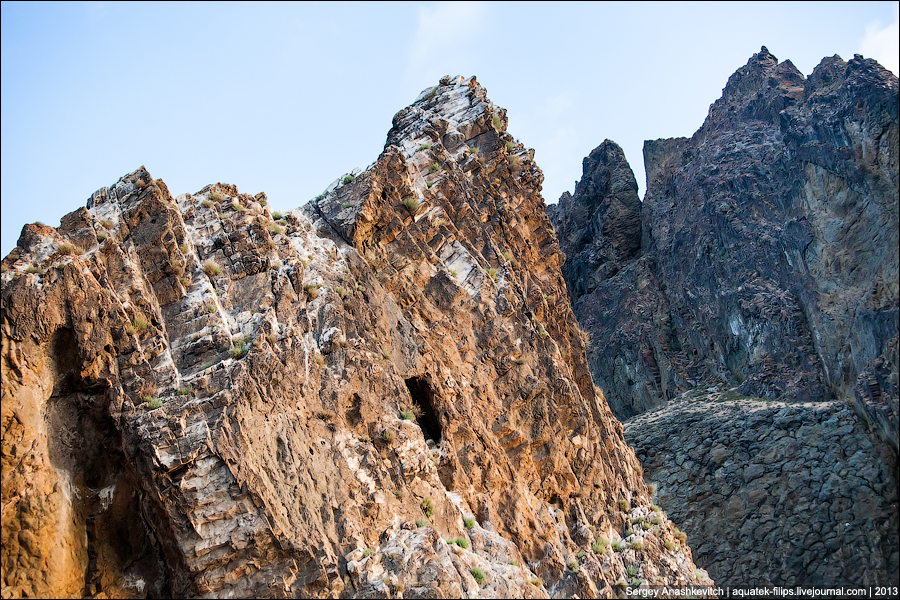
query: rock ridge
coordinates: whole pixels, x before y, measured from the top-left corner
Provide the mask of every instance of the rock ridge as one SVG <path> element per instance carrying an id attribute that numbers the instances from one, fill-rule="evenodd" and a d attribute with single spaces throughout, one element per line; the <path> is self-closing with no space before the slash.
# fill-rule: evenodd
<path id="1" fill-rule="evenodd" d="M 250 195 L 222 182 L 175 197 L 143 167 L 94 193 L 84 207 L 64 217 L 58 229 L 35 223 L 24 228 L 17 248 L 3 260 L 0 324 L 2 328 L 2 597 L 50 596 L 181 597 L 612 597 L 631 585 L 712 583 L 668 518 L 653 504 L 639 465 L 602 393 L 594 387 L 559 268 L 563 258 L 539 193 L 542 177 L 530 151 L 506 131 L 506 116 L 474 78 L 445 78 L 396 115 L 383 152 L 371 167 L 345 174 L 306 206 L 283 214 L 272 211 L 264 194 Z"/>
<path id="2" fill-rule="evenodd" d="M 860 583 L 895 579 L 898 568 L 897 512 L 898 392 L 898 236 L 898 78 L 870 59 L 826 57 L 807 79 L 788 61 L 780 62 L 764 47 L 731 76 L 701 127 L 692 137 L 645 141 L 646 192 L 640 208 L 640 249 L 634 255 L 598 265 L 597 253 L 583 251 L 603 244 L 602 227 L 627 231 L 607 215 L 599 226 L 583 217 L 596 209 L 594 197 L 578 189 L 549 212 L 567 260 L 563 272 L 576 316 L 589 337 L 588 363 L 595 382 L 603 389 L 615 415 L 626 424 L 626 439 L 635 445 L 646 472 L 692 540 L 696 558 L 722 585 Z M 583 182 L 604 169 L 631 173 L 626 162 L 594 152 L 585 161 Z M 744 478 L 748 470 L 781 473 L 768 478 Z M 844 538 L 861 554 L 834 545 Z M 759 440 L 738 436 L 742 424 Z M 765 452 L 771 461 L 760 465 L 756 452 Z M 866 510 L 853 513 L 855 500 Z"/>

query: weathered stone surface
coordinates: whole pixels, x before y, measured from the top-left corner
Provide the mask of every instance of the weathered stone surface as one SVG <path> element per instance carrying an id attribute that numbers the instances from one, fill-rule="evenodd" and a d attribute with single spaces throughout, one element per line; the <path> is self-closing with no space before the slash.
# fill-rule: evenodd
<path id="1" fill-rule="evenodd" d="M 775 586 L 816 585 L 822 586 L 881 585 L 896 578 L 900 562 L 897 531 L 900 526 L 896 478 L 897 459 L 844 402 L 788 403 L 743 397 L 733 392 L 689 392 L 661 408 L 634 417 L 625 423 L 625 434 L 657 488 L 659 502 L 666 506 L 671 517 L 683 525 L 698 564 L 705 565 L 718 585 Z"/>
<path id="2" fill-rule="evenodd" d="M 576 184 L 575 199 L 566 191 L 556 205 L 549 207 L 548 213 L 561 237 L 560 243 L 567 253 L 567 259 L 563 266 L 564 279 L 574 285 L 571 294 L 575 297 L 583 296 L 593 291 L 599 283 L 615 275 L 623 263 L 638 255 L 641 243 L 641 203 L 637 192 L 638 188 L 632 171 L 620 147 L 607 139 L 583 160 L 583 178 Z"/>
<path id="3" fill-rule="evenodd" d="M 824 59 L 807 80 L 787 61 L 781 63 L 764 48 L 732 76 L 702 127 L 689 139 L 646 141 L 647 190 L 641 210 L 641 251 L 606 265 L 598 278 L 595 255 L 585 251 L 600 230 L 617 222 L 587 223 L 580 215 L 591 212 L 596 200 L 578 187 L 571 200 L 564 197 L 553 215 L 562 249 L 569 259 L 563 269 L 576 314 L 593 341 L 589 363 L 596 382 L 607 392 L 613 411 L 622 419 L 660 405 L 681 392 L 700 385 L 740 385 L 743 394 L 788 400 L 814 400 L 850 396 L 859 376 L 896 365 L 898 316 L 898 79 L 873 61 L 857 57 L 846 63 L 838 57 Z M 873 418 L 897 451 L 897 369 L 866 395 L 883 416 Z M 600 167 L 586 159 L 584 180 L 591 181 L 596 171 L 627 172 L 627 164 L 618 157 L 602 159 Z"/>
<path id="4" fill-rule="evenodd" d="M 614 596 L 635 576 L 649 583 L 711 583 L 661 512 L 653 517 L 640 467 L 602 395 L 593 386 L 559 267 L 562 258 L 539 193 L 542 176 L 528 151 L 507 134 L 505 112 L 492 105 L 475 79 L 446 78 L 396 115 L 385 150 L 372 167 L 340 179 L 305 209 L 274 215 L 264 201 L 221 183 L 175 198 L 143 168 L 100 190 L 58 227 L 26 226 L 16 250 L 2 262 L 2 596 L 63 596 L 484 597 Z M 618 545 L 634 518 L 653 523 L 638 533 L 644 546 Z"/>
<path id="5" fill-rule="evenodd" d="M 648 187 L 641 210 L 641 251 L 598 270 L 589 249 L 602 227 L 581 218 L 594 207 L 593 197 L 578 190 L 550 213 L 569 264 L 563 270 L 577 317 L 591 339 L 589 365 L 595 381 L 606 391 L 613 412 L 626 422 L 629 439 L 639 447 L 648 477 L 660 483 L 663 503 L 678 495 L 672 515 L 684 522 L 703 564 L 720 584 L 778 583 L 826 585 L 894 581 L 897 573 L 898 291 L 898 80 L 872 60 L 825 58 L 807 80 L 787 61 L 781 63 L 764 48 L 731 77 L 702 127 L 690 138 L 648 141 L 643 147 Z M 781 412 L 756 401 L 721 406 L 694 393 L 714 396 L 730 388 L 732 394 L 800 403 Z M 593 154 L 605 167 L 585 160 L 585 180 L 598 170 L 624 171 L 623 160 Z M 826 424 L 807 419 L 808 410 L 840 415 Z M 849 477 L 845 472 L 877 473 L 878 486 Z M 839 408 L 853 405 L 875 437 Z"/>

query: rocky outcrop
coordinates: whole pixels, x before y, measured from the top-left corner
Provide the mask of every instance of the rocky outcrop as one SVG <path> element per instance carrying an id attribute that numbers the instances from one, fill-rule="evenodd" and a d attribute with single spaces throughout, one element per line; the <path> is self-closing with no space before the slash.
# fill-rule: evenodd
<path id="1" fill-rule="evenodd" d="M 307 206 L 283 215 L 270 211 L 264 193 L 251 196 L 221 183 L 173 199 L 163 182 L 141 169 L 100 190 L 56 228 L 30 224 L 2 266 L 2 597 L 48 596 L 499 597 L 612 596 L 632 585 L 711 583 L 670 521 L 651 502 L 639 464 L 587 369 L 583 340 L 565 296 L 559 248 L 539 194 L 542 176 L 528 151 L 506 132 L 506 113 L 493 105 L 475 79 L 446 78 L 395 117 L 384 152 L 370 168 L 343 176 Z"/>
<path id="2" fill-rule="evenodd" d="M 898 316 L 898 79 L 873 61 L 857 57 L 846 63 L 838 57 L 824 59 L 807 80 L 787 61 L 780 63 L 764 48 L 731 77 L 704 124 L 693 137 L 645 142 L 647 190 L 641 210 L 641 250 L 596 270 L 598 253 L 582 250 L 606 243 L 589 241 L 600 228 L 628 231 L 616 218 L 590 225 L 579 215 L 594 212 L 595 196 L 578 189 L 570 201 L 564 194 L 554 220 L 562 249 L 572 264 L 563 268 L 576 314 L 595 344 L 589 363 L 597 383 L 607 391 L 613 411 L 622 419 L 660 405 L 684 390 L 707 384 L 739 385 L 742 394 L 781 399 L 815 400 L 849 396 L 861 375 L 895 363 Z M 896 447 L 897 371 L 879 380 L 877 392 L 865 395 L 879 406 L 883 435 Z M 608 159 L 608 141 L 585 160 L 585 180 L 593 180 L 597 170 L 627 171 L 622 158 Z"/>
<path id="3" fill-rule="evenodd" d="M 879 585 L 892 580 L 900 561 L 897 531 L 900 526 L 894 461 L 885 445 L 876 439 L 843 401 L 787 403 L 700 390 L 689 392 L 660 409 L 638 415 L 625 423 L 625 434 L 658 490 L 658 501 L 666 506 L 672 518 L 683 524 L 698 563 L 707 566 L 713 579 L 751 586 L 832 585 L 836 586 Z"/>
<path id="4" fill-rule="evenodd" d="M 576 315 L 591 340 L 588 365 L 618 418 L 627 421 L 629 439 L 641 449 L 649 476 L 685 504 L 673 508 L 720 584 L 743 584 L 752 571 L 760 582 L 831 584 L 837 568 L 848 583 L 896 579 L 898 359 L 898 79 L 871 59 L 826 57 L 807 79 L 788 61 L 780 62 L 764 47 L 730 78 L 701 128 L 690 138 L 649 141 L 643 146 L 648 186 L 640 211 L 640 251 L 617 259 L 592 250 L 603 245 L 610 229 L 626 231 L 618 216 L 595 224 L 582 216 L 596 212 L 597 200 L 581 184 L 550 213 L 568 263 L 563 272 Z M 799 404 L 785 410 L 800 417 L 759 435 L 791 435 L 798 450 L 790 458 L 772 457 L 784 475 L 771 481 L 775 504 L 748 495 L 741 473 L 756 464 L 743 439 L 730 429 L 752 418 L 738 410 L 702 412 L 711 406 L 692 399 L 694 390 Z M 846 476 L 865 461 L 884 483 L 864 504 L 884 511 L 872 520 L 838 517 L 849 510 L 833 498 L 855 494 L 861 482 Z M 835 400 L 856 407 L 857 418 L 841 413 L 839 426 L 821 428 L 821 435 L 844 448 L 868 448 L 862 455 L 826 456 L 819 440 L 799 432 L 811 422 L 804 411 L 839 413 Z M 877 528 L 857 538 L 862 554 L 879 557 L 867 571 L 848 553 L 826 556 L 845 524 Z M 627 168 L 607 141 L 585 161 L 585 180 L 594 180 L 596 172 L 624 172 Z M 777 530 L 789 534 L 806 517 L 816 526 L 773 553 L 766 505 L 773 511 Z M 797 468 L 784 462 L 800 455 L 830 471 L 800 476 L 800 488 L 790 481 Z M 673 462 L 707 439 L 719 448 L 719 458 Z M 741 404 L 749 413 L 775 418 L 778 411 L 761 401 Z M 890 451 L 885 454 L 867 447 L 863 421 Z M 678 433 L 674 435 L 641 430 L 654 421 Z M 837 496 L 823 497 L 815 487 L 827 480 Z M 738 560 L 750 541 L 765 541 L 754 553 Z M 713 483 L 726 491 L 703 491 Z M 678 410 L 665 407 L 677 398 Z M 832 473 L 832 458 L 842 466 Z"/>
<path id="5" fill-rule="evenodd" d="M 578 297 L 590 294 L 599 283 L 613 277 L 623 264 L 638 255 L 641 243 L 641 206 L 636 180 L 621 148 L 613 142 L 606 140 L 583 160 L 583 178 L 576 184 L 575 199 L 567 192 L 562 195 L 558 204 L 548 207 L 548 213 L 560 235 L 560 245 L 566 249 L 567 259 L 563 266 L 563 274 L 566 282 L 572 282 L 571 294 Z"/>

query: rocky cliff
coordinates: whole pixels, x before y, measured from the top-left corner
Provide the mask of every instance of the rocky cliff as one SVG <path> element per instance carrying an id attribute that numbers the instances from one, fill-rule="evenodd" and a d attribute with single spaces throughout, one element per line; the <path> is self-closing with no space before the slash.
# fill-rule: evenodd
<path id="1" fill-rule="evenodd" d="M 542 176 L 528 151 L 508 133 L 505 111 L 493 105 L 475 79 L 446 78 L 395 116 L 384 151 L 371 167 L 343 176 L 310 204 L 286 214 L 271 212 L 264 194 L 247 195 L 224 183 L 175 197 L 143 168 L 100 190 L 56 227 L 26 225 L 15 250 L 2 261 L 2 597 L 52 596 L 494 597 L 613 596 L 629 585 L 710 583 L 679 532 L 651 500 L 635 455 L 588 371 L 584 342 L 566 297 L 559 248 L 539 193 Z"/>
<path id="2" fill-rule="evenodd" d="M 785 586 L 802 585 L 837 586 L 879 585 L 893 581 L 898 573 L 898 519 L 895 464 L 889 449 L 871 434 L 849 406 L 839 401 L 789 403 L 700 390 L 685 393 L 663 407 L 637 416 L 626 422 L 626 436 L 658 490 L 658 501 L 666 506 L 687 532 L 698 563 L 706 567 L 720 584 Z"/>
<path id="3" fill-rule="evenodd" d="M 567 264 L 563 270 L 576 315 L 590 337 L 589 366 L 618 418 L 626 421 L 626 439 L 634 443 L 663 497 L 679 497 L 672 516 L 685 521 L 698 559 L 719 583 L 856 583 L 895 580 L 898 569 L 897 513 L 898 369 L 898 79 L 872 60 L 825 58 L 807 79 L 788 61 L 780 62 L 764 47 L 731 77 L 701 128 L 690 138 L 649 141 L 643 146 L 648 190 L 639 204 L 630 168 L 617 145 L 607 140 L 585 159 L 582 182 L 550 212 Z M 839 409 L 852 404 L 856 417 Z"/>

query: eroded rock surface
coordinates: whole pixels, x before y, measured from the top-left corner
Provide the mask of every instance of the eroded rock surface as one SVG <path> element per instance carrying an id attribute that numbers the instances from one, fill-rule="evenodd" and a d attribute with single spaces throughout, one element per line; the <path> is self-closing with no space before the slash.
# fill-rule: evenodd
<path id="1" fill-rule="evenodd" d="M 598 211 L 592 185 L 579 184 L 571 200 L 564 195 L 553 216 L 562 249 L 572 264 L 563 268 L 578 321 L 593 336 L 589 363 L 596 382 L 606 391 L 614 412 L 621 420 L 662 404 L 683 391 L 705 384 L 739 385 L 745 395 L 792 400 L 821 400 L 851 395 L 861 375 L 873 390 L 861 389 L 885 440 L 897 448 L 898 246 L 898 79 L 871 59 L 826 57 L 807 80 L 789 61 L 780 62 L 764 48 L 733 75 L 694 137 L 645 142 L 647 190 L 640 212 L 641 225 Z M 584 180 L 593 181 L 597 172 L 617 173 L 615 179 L 626 182 L 631 170 L 607 140 L 585 160 Z M 607 244 L 609 229 L 633 237 L 637 228 L 642 237 L 639 252 L 615 257 L 592 250 Z M 601 206 L 620 203 L 608 191 Z M 581 215 L 596 214 L 600 220 L 589 221 Z"/>
<path id="2" fill-rule="evenodd" d="M 900 526 L 897 509 L 896 462 L 888 448 L 861 423 L 851 408 L 841 401 L 789 403 L 701 391 L 690 392 L 659 409 L 636 416 L 625 423 L 625 434 L 658 490 L 658 498 L 675 521 L 683 524 L 698 563 L 706 566 L 715 580 L 750 586 L 837 585 L 881 585 L 895 577 L 900 560 L 897 531 Z"/>
<path id="3" fill-rule="evenodd" d="M 647 141 L 643 149 L 648 182 L 637 229 L 629 213 L 615 209 L 628 185 L 594 186 L 599 172 L 610 181 L 628 182 L 630 168 L 609 140 L 585 159 L 583 182 L 550 213 L 568 263 L 563 270 L 576 315 L 591 341 L 587 359 L 595 381 L 603 388 L 618 419 L 626 420 L 629 439 L 640 449 L 648 475 L 675 501 L 677 515 L 719 584 L 740 585 L 752 581 L 797 585 L 893 581 L 897 575 L 898 301 L 898 79 L 871 59 L 826 57 L 807 79 L 788 61 L 780 62 L 764 47 L 731 77 L 701 128 L 690 138 Z M 797 403 L 794 407 L 754 402 L 722 407 L 695 398 L 691 390 Z M 765 498 L 741 475 L 765 467 L 747 445 L 770 454 Z M 641 235 L 639 252 L 609 253 L 611 230 L 621 239 Z M 792 455 L 769 452 L 781 435 L 791 436 Z M 855 498 L 878 515 L 856 514 L 846 501 Z M 877 475 L 879 485 L 856 478 L 858 468 Z M 779 409 L 798 417 L 779 426 Z M 804 434 L 814 422 L 822 438 Z M 836 541 L 846 534 L 849 547 L 836 549 Z M 854 406 L 857 417 L 846 414 L 841 405 Z M 851 447 L 862 453 L 833 454 Z M 742 437 L 758 430 L 759 440 Z M 665 406 L 678 397 L 678 409 Z M 835 493 L 821 495 L 825 484 Z"/>
<path id="4" fill-rule="evenodd" d="M 308 206 L 284 215 L 272 213 L 263 194 L 252 196 L 220 183 L 173 199 L 163 182 L 141 169 L 96 192 L 84 208 L 65 216 L 59 228 L 30 224 L 2 266 L 2 597 L 69 596 L 483 597 L 614 596 L 628 583 L 711 583 L 668 519 L 651 505 L 639 464 L 587 369 L 583 341 L 564 293 L 560 251 L 539 193 L 542 176 L 528 151 L 506 132 L 506 112 L 492 105 L 475 79 L 446 78 L 395 117 L 384 152 L 370 168 L 344 176 Z"/>

